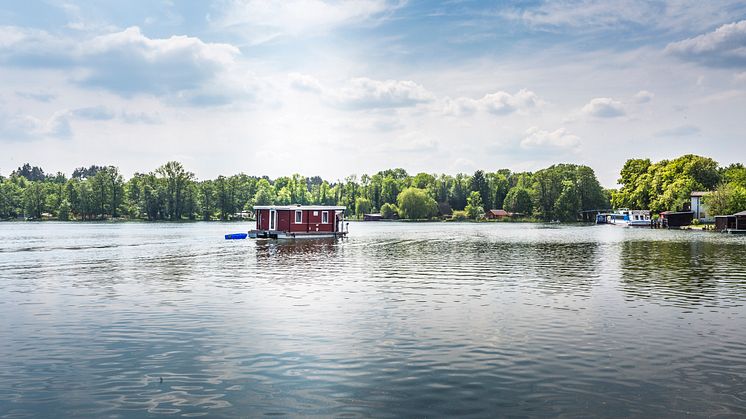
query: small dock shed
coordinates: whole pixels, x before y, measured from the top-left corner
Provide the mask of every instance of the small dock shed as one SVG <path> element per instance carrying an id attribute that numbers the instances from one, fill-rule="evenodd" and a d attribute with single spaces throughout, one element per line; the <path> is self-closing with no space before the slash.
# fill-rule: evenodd
<path id="1" fill-rule="evenodd" d="M 746 211 L 742 211 L 732 215 L 716 216 L 715 219 L 715 229 L 718 231 L 736 234 L 746 234 Z"/>

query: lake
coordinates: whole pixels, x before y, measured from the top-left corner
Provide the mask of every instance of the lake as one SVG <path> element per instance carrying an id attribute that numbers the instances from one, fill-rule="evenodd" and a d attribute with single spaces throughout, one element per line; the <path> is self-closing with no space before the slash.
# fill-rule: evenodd
<path id="1" fill-rule="evenodd" d="M 16 223 L 0 224 L 0 417 L 143 417 L 169 415 L 176 417 L 254 417 L 263 415 L 369 417 L 473 416 L 478 417 L 746 417 L 746 237 L 691 231 L 632 229 L 610 226 L 571 226 L 499 223 L 350 223 L 349 239 L 287 242 L 222 239 L 225 233 L 248 231 L 250 223 Z"/>

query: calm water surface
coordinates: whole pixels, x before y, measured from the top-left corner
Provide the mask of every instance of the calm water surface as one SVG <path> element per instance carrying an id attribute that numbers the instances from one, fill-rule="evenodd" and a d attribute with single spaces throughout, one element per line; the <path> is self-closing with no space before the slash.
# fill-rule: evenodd
<path id="1" fill-rule="evenodd" d="M 225 241 L 222 234 L 249 229 L 249 225 L 209 223 L 181 224 L 146 224 L 0 223 L 0 417 L 148 417 L 161 415 L 223 417 L 275 415 L 366 417 L 474 416 L 479 417 L 744 417 L 746 408 L 746 237 L 601 226 L 563 227 L 522 224 L 352 223 L 348 240 L 287 243 L 268 241 Z"/>

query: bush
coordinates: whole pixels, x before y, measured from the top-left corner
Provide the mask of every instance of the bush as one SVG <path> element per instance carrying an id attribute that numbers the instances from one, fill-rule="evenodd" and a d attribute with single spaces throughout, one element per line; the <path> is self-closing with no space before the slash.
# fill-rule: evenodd
<path id="1" fill-rule="evenodd" d="M 380 212 L 383 218 L 390 219 L 394 218 L 397 214 L 398 213 L 398 209 L 395 204 L 385 203 L 380 207 Z"/>
<path id="2" fill-rule="evenodd" d="M 452 212 L 452 215 L 451 219 L 455 221 L 463 221 L 468 219 L 466 211 L 462 211 L 456 210 Z"/>

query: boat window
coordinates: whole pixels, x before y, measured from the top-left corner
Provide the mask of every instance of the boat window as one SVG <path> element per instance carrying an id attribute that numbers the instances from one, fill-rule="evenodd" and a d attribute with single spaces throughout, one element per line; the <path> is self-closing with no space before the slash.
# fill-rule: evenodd
<path id="1" fill-rule="evenodd" d="M 322 211 L 322 222 L 323 224 L 327 224 L 329 223 L 328 216 L 328 211 Z"/>
<path id="2" fill-rule="evenodd" d="M 295 213 L 295 223 L 298 224 L 302 223 L 302 210 L 296 210 Z"/>

